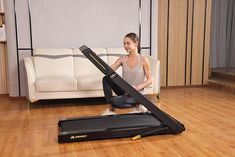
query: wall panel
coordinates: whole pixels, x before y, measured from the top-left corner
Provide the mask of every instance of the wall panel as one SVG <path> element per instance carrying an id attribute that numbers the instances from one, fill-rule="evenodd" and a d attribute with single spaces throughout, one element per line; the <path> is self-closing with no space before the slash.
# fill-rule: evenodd
<path id="1" fill-rule="evenodd" d="M 208 59 L 209 55 L 210 28 L 211 0 L 159 0 L 159 25 L 158 29 L 159 33 L 158 44 L 159 48 L 158 51 L 159 55 L 159 59 L 161 63 L 161 86 L 176 86 L 195 85 L 199 85 L 206 84 L 208 79 L 208 75 L 209 63 Z"/>
<path id="2" fill-rule="evenodd" d="M 0 94 L 7 94 L 9 93 L 8 82 L 8 73 L 7 68 L 8 70 L 7 65 L 8 65 L 7 60 L 7 55 L 6 44 L 4 43 L 0 43 Z"/>
<path id="3" fill-rule="evenodd" d="M 1 38 L 0 45 L 0 94 L 7 94 L 9 93 L 8 82 L 8 66 L 7 66 L 8 64 L 7 55 L 6 42 L 1 40 L 3 40 L 3 38 Z M 5 13 L 2 11 L 4 11 L 2 1 L 0 3 L 1 8 L 0 11 L 0 27 L 2 27 L 3 23 L 5 26 Z"/>
<path id="4" fill-rule="evenodd" d="M 194 5 L 193 24 L 193 34 L 192 41 L 193 39 L 192 46 L 192 52 L 191 75 L 191 85 L 198 85 L 202 84 L 202 72 L 204 49 L 204 35 L 205 23 L 204 25 L 205 19 L 205 0 L 194 0 Z"/>
<path id="5" fill-rule="evenodd" d="M 168 85 L 171 86 L 180 85 L 184 85 L 185 79 L 185 58 L 186 48 L 185 50 L 186 44 L 186 25 L 187 19 L 186 21 L 187 15 L 187 0 L 182 0 L 178 1 L 172 0 L 170 1 L 169 12 L 169 22 L 168 49 Z"/>
<path id="6" fill-rule="evenodd" d="M 210 46 L 210 39 L 211 35 L 210 37 L 211 20 L 211 12 L 212 0 L 207 0 L 207 4 L 206 5 L 207 9 L 205 10 L 207 10 L 206 15 L 206 23 L 205 40 L 205 47 L 204 52 L 205 50 L 204 59 L 204 65 L 208 65 L 209 66 L 204 66 L 204 67 L 203 84 L 207 84 L 208 83 L 209 69 L 210 68 L 209 65 L 210 63 L 209 62 Z"/>
<path id="7" fill-rule="evenodd" d="M 187 36 L 187 43 L 186 48 L 187 46 L 186 50 L 187 49 L 185 61 L 186 66 L 185 73 L 185 85 L 190 85 L 191 77 L 191 72 L 190 74 L 191 68 L 191 59 L 192 43 L 192 36 L 193 32 L 192 34 L 193 18 L 193 1 L 195 0 L 189 0 L 187 6 L 187 28 L 186 32 Z"/>
<path id="8" fill-rule="evenodd" d="M 168 13 L 168 1 L 164 0 L 159 0 L 158 3 L 158 23 L 158 57 L 161 62 L 161 85 L 165 86 L 166 84 L 166 68 L 167 62 L 166 64 L 167 58 L 166 60 L 167 54 L 167 37 Z"/>

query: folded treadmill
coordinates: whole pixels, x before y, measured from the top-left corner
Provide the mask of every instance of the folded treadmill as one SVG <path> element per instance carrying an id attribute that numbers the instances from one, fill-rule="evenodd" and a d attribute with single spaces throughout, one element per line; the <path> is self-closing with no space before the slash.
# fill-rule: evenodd
<path id="1" fill-rule="evenodd" d="M 98 116 L 84 117 L 61 119 L 58 123 L 59 130 L 58 141 L 59 143 L 72 142 L 95 140 L 117 138 L 128 137 L 132 137 L 132 139 L 137 139 L 145 136 L 165 134 L 178 134 L 185 130 L 184 125 L 172 117 L 168 114 L 162 111 L 149 100 L 144 96 L 136 90 L 124 80 L 108 65 L 100 58 L 89 48 L 84 45 L 79 48 L 86 57 L 105 75 L 111 78 L 111 80 L 124 90 L 137 101 L 144 106 L 151 112 L 147 113 L 121 114 L 117 115 Z"/>

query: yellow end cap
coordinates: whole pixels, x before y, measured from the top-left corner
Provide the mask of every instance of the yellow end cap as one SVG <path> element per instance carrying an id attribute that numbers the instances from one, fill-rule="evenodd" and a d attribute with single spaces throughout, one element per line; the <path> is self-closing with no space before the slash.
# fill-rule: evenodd
<path id="1" fill-rule="evenodd" d="M 139 135 L 132 137 L 132 140 L 136 140 L 141 138 L 141 136 Z"/>

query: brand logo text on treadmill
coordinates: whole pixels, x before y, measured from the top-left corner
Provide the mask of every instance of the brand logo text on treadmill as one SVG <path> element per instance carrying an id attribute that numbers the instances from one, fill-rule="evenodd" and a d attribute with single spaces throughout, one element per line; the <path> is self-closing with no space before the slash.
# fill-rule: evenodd
<path id="1" fill-rule="evenodd" d="M 88 136 L 86 135 L 78 135 L 74 136 L 71 136 L 70 139 L 75 139 L 82 138 L 86 138 Z"/>

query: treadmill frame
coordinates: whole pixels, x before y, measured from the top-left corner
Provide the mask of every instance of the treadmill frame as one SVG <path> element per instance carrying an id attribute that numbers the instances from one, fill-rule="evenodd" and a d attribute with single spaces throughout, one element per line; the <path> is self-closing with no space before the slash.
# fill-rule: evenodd
<path id="1" fill-rule="evenodd" d="M 107 76 L 115 83 L 127 93 L 143 105 L 150 111 L 152 116 L 159 120 L 162 124 L 161 123 L 162 128 L 153 128 L 143 129 L 142 131 L 138 131 L 136 132 L 141 132 L 142 136 L 152 135 L 157 134 L 165 134 L 167 133 L 178 134 L 185 130 L 185 129 L 184 125 L 172 117 L 168 114 L 162 111 L 149 100 L 130 85 L 124 80 L 106 63 L 94 53 L 91 49 L 84 45 L 79 48 L 84 55 L 105 75 Z M 82 135 L 76 134 L 76 132 L 60 132 L 58 136 L 58 141 L 59 143 L 68 142 L 79 141 L 92 140 L 99 139 L 116 138 L 120 137 L 120 133 L 117 135 L 113 134 L 113 136 L 111 132 L 109 129 L 109 134 L 111 133 L 108 137 L 100 136 L 94 137 L 96 136 L 91 136 L 91 137 L 86 134 Z M 67 118 L 69 119 L 60 120 L 58 124 L 59 127 L 61 127 L 61 123 L 63 123 L 67 121 L 75 120 L 79 120 L 81 118 Z M 127 137 L 129 136 L 123 134 L 121 137 Z M 101 116 L 96 116 L 98 117 L 90 117 L 91 118 L 98 118 Z M 103 135 L 107 135 L 108 133 L 107 132 Z M 85 118 L 89 118 L 89 117 L 85 117 Z M 120 116 L 122 115 L 117 115 Z"/>

